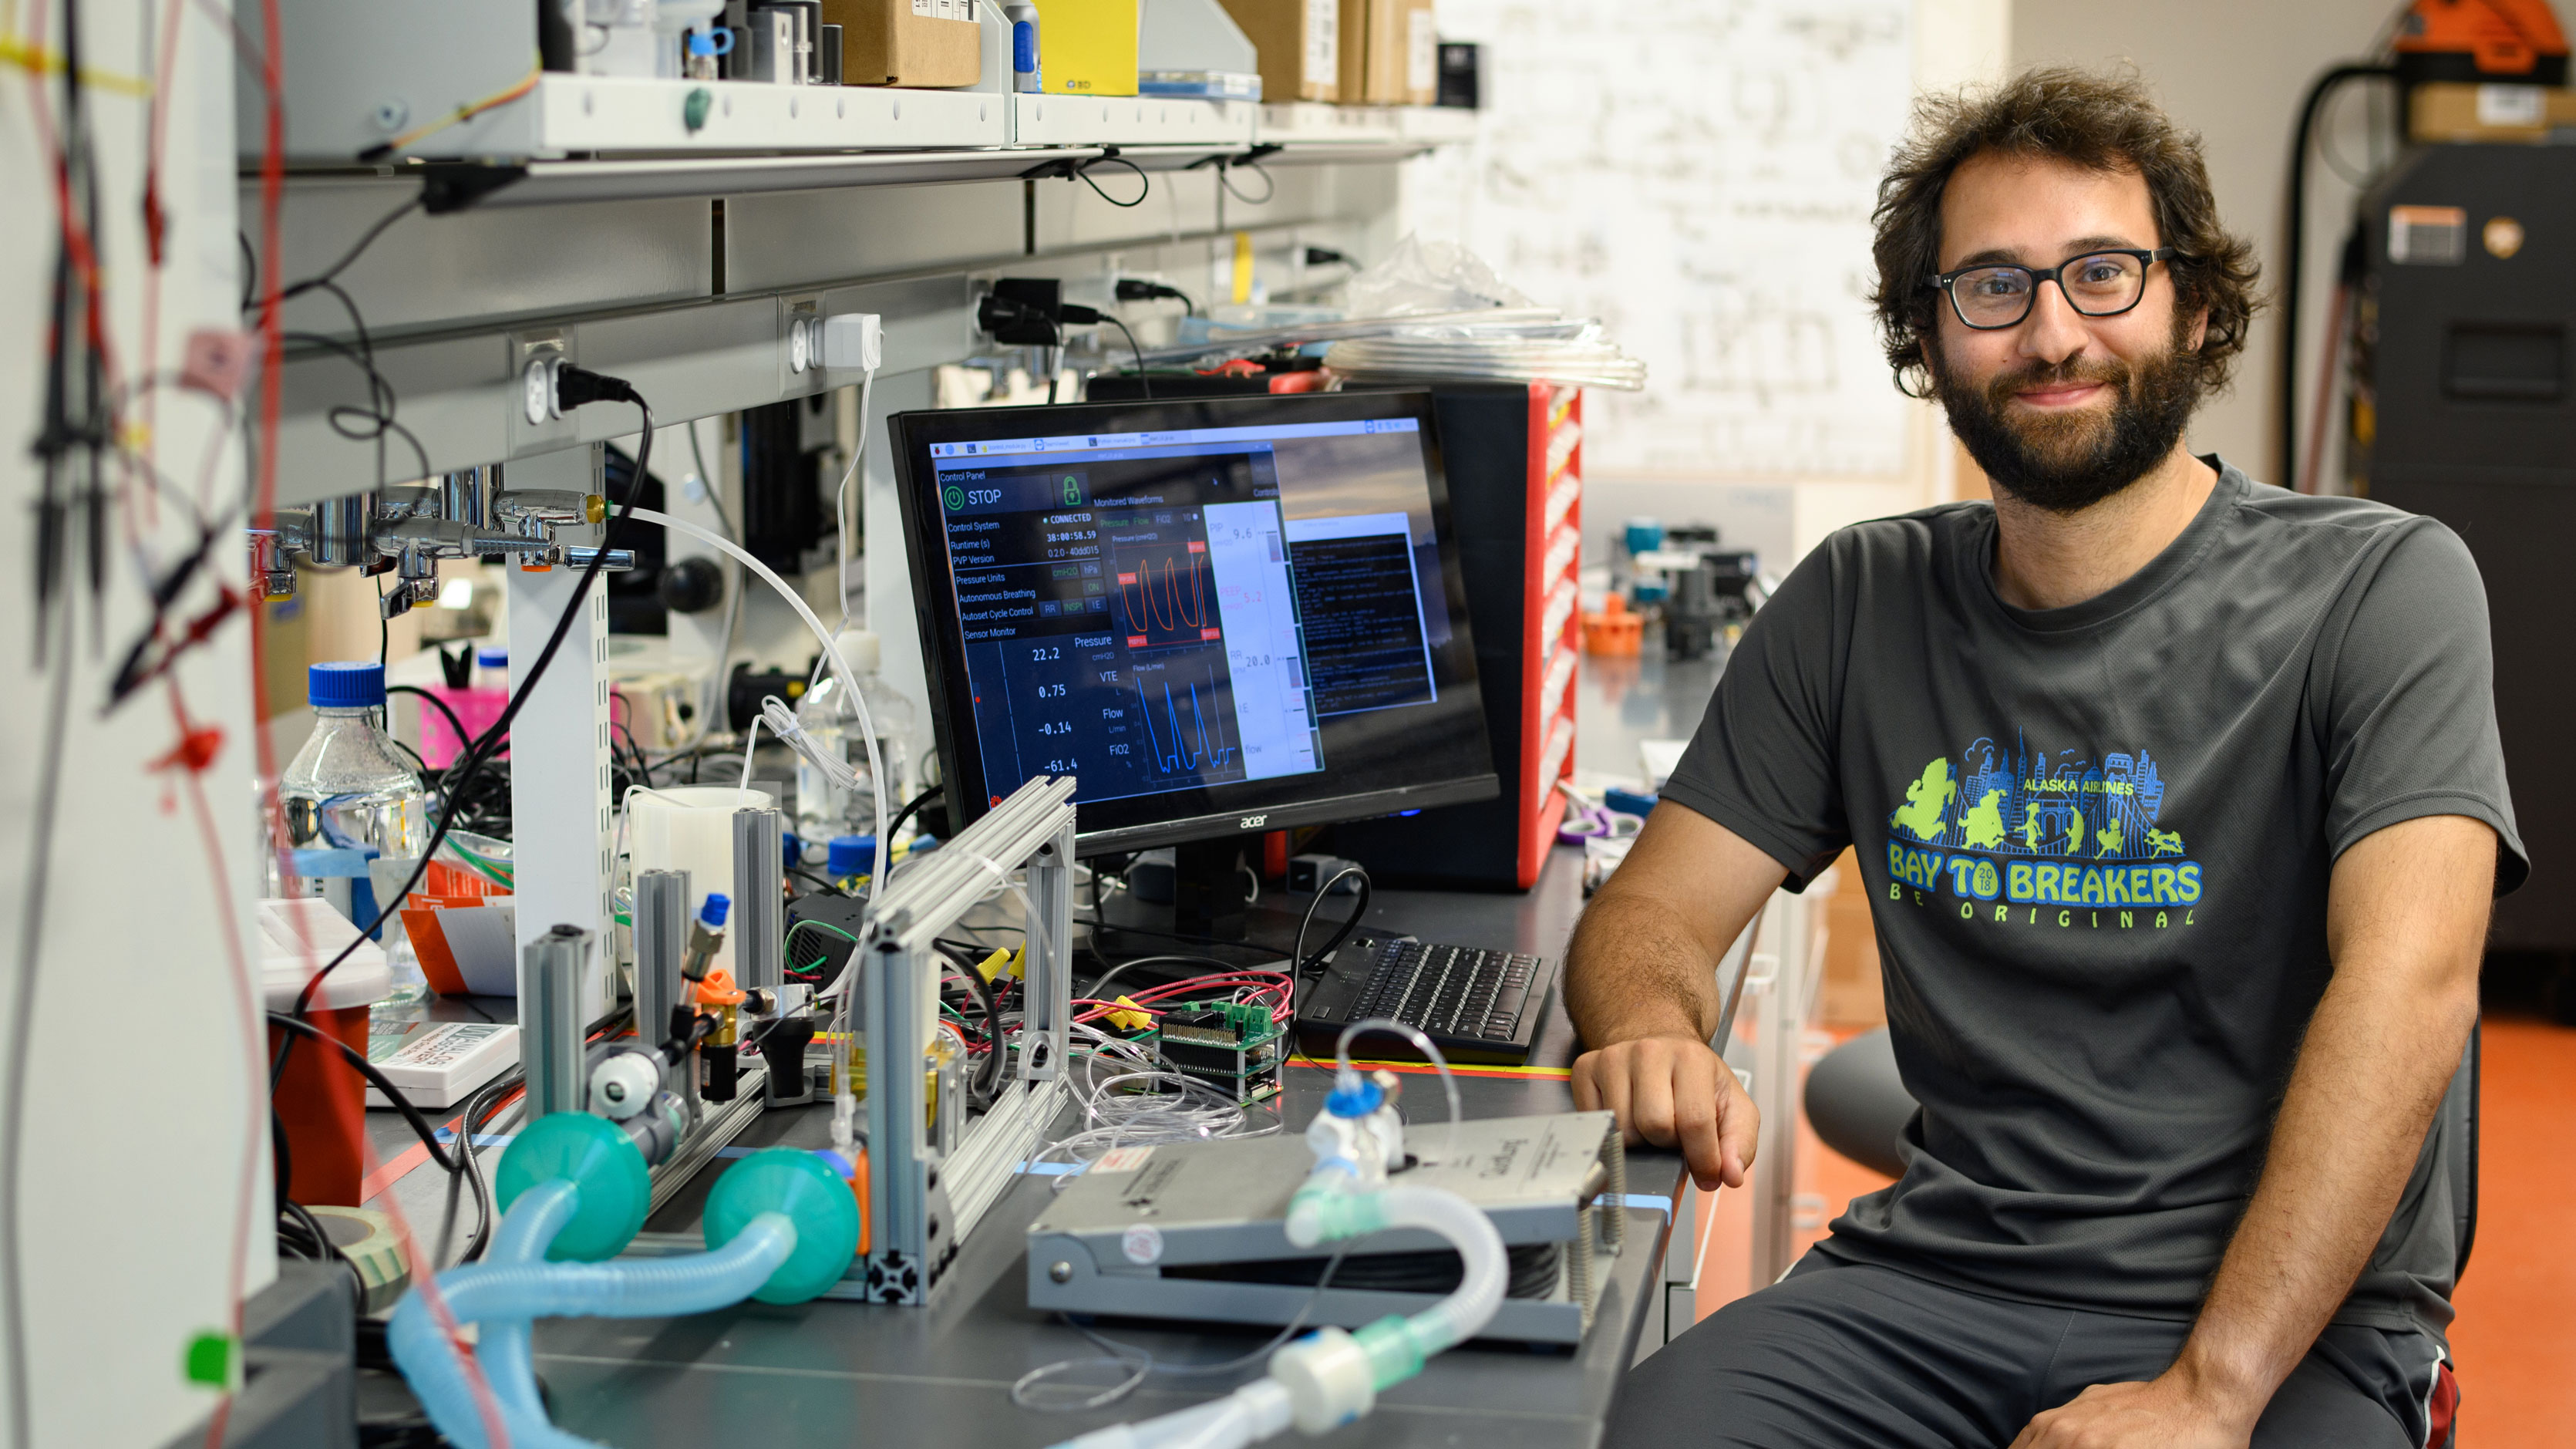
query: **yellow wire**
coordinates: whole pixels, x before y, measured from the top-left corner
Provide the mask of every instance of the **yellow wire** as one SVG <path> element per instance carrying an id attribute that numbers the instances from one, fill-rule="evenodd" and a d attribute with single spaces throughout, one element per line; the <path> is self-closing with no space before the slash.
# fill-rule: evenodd
<path id="1" fill-rule="evenodd" d="M 64 58 L 49 49 L 30 45 L 14 36 L 0 36 L 0 61 L 43 75 L 61 74 L 65 67 Z M 152 95 L 153 86 L 150 80 L 84 66 L 81 73 L 81 84 L 91 88 L 142 98 Z M 14 12 L 6 23 L 9 29 L 15 29 Z"/>
<path id="2" fill-rule="evenodd" d="M 430 135 L 527 95 L 537 86 L 542 74 L 541 61 L 523 78 L 511 86 L 479 100 L 462 104 L 445 117 L 400 135 L 385 144 L 389 150 L 398 152 Z"/>

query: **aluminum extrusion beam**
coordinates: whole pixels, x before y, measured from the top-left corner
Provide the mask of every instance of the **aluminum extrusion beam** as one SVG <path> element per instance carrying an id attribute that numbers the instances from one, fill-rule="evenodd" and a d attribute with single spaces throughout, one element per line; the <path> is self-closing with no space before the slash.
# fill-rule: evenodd
<path id="1" fill-rule="evenodd" d="M 527 944 L 522 951 L 521 987 L 522 1051 L 529 1119 L 557 1112 L 576 1112 L 586 1109 L 587 1082 L 584 1063 L 583 969 L 591 953 L 594 934 L 571 924 L 558 924 Z"/>
<path id="2" fill-rule="evenodd" d="M 690 873 L 684 870 L 638 870 L 634 880 L 633 930 L 635 946 L 634 1004 L 637 1033 L 646 1045 L 659 1045 L 669 1031 L 673 1007 L 681 1001 L 681 972 L 689 920 Z"/>
<path id="3" fill-rule="evenodd" d="M 732 823 L 734 869 L 731 936 L 736 985 L 743 988 L 775 989 L 783 985 L 783 893 L 784 855 L 783 823 L 780 811 L 769 806 L 735 810 Z"/>
<path id="4" fill-rule="evenodd" d="M 872 1244 L 861 1274 L 864 1296 L 885 1303 L 925 1303 L 945 1266 L 1060 1100 L 1070 1007 L 1072 849 L 1075 824 L 1072 777 L 1039 777 L 1028 782 L 956 838 L 888 872 L 860 948 L 859 985 L 866 1020 Z M 923 1059 L 935 1021 L 936 983 L 944 964 L 936 940 L 1024 865 L 1029 869 L 1025 994 L 1032 1007 L 1020 1040 L 1020 1079 L 971 1129 L 944 1167 L 929 1145 Z"/>

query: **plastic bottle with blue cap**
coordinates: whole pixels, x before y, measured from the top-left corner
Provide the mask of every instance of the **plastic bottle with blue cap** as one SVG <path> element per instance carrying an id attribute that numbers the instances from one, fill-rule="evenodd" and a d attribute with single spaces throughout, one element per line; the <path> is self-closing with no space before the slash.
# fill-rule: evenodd
<path id="1" fill-rule="evenodd" d="M 371 924 L 381 908 L 370 878 L 370 860 L 417 860 L 430 835 L 424 785 L 377 722 L 387 697 L 382 666 L 373 660 L 314 664 L 308 672 L 308 697 L 316 721 L 313 732 L 280 778 L 278 792 L 289 862 L 300 880 L 321 883 L 321 893 L 361 927 Z M 397 996 L 411 985 L 397 977 Z"/>

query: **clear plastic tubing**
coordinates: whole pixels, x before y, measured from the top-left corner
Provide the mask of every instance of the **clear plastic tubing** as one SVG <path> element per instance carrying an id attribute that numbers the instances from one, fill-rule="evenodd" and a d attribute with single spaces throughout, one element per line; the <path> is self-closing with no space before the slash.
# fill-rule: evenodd
<path id="1" fill-rule="evenodd" d="M 503 1220 L 492 1261 L 453 1269 L 439 1277 L 439 1288 L 456 1320 L 484 1325 L 483 1353 L 511 1449 L 600 1449 L 596 1444 L 553 1427 L 537 1404 L 527 1345 L 528 1323 L 539 1316 L 669 1317 L 708 1311 L 744 1300 L 762 1287 L 794 1251 L 798 1231 L 786 1213 L 764 1212 L 721 1249 L 679 1258 L 587 1264 L 537 1261 L 571 1213 L 579 1191 L 561 1180 L 530 1189 Z M 388 1334 L 392 1354 L 437 1428 L 459 1449 L 492 1449 L 457 1348 L 448 1343 L 417 1292 L 396 1309 Z"/>
<path id="2" fill-rule="evenodd" d="M 893 817 L 886 794 L 886 772 L 878 747 L 876 725 L 869 712 L 858 674 L 847 662 L 837 640 L 794 589 L 758 559 L 720 534 L 653 509 L 629 508 L 623 516 L 685 534 L 731 556 L 773 588 L 792 607 L 821 644 L 858 715 L 869 760 L 875 819 L 885 821 Z M 873 895 L 881 895 L 885 881 L 890 879 L 893 867 L 889 862 Z"/>

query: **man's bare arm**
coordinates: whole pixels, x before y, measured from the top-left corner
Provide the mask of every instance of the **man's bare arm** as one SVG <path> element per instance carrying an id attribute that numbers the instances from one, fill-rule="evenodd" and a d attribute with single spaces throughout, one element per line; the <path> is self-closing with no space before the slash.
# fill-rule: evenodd
<path id="1" fill-rule="evenodd" d="M 1758 1133 L 1758 1112 L 1707 1044 L 1721 1013 L 1714 972 L 1725 952 L 1787 873 L 1778 863 L 1725 827 L 1678 805 L 1659 805 L 1619 869 L 1589 903 L 1567 953 L 1567 1008 L 1589 1050 L 1573 1064 L 1572 1083 L 1578 1107 L 1614 1110 L 1629 1140 L 1679 1147 L 1702 1189 L 1742 1185 Z"/>
<path id="2" fill-rule="evenodd" d="M 2497 837 L 2485 823 L 2456 815 L 2402 821 L 2348 848 L 2333 870 L 2328 907 L 2328 945 L 2335 972 L 2306 1033 L 2254 1195 L 2177 1362 L 2154 1382 L 2095 1386 L 2066 1406 L 2034 1419 L 2014 1446 L 2136 1445 L 2162 1449 L 2243 1444 L 2280 1383 L 2308 1352 L 2382 1239 L 2476 1019 L 2478 973 L 2493 887 Z"/>

